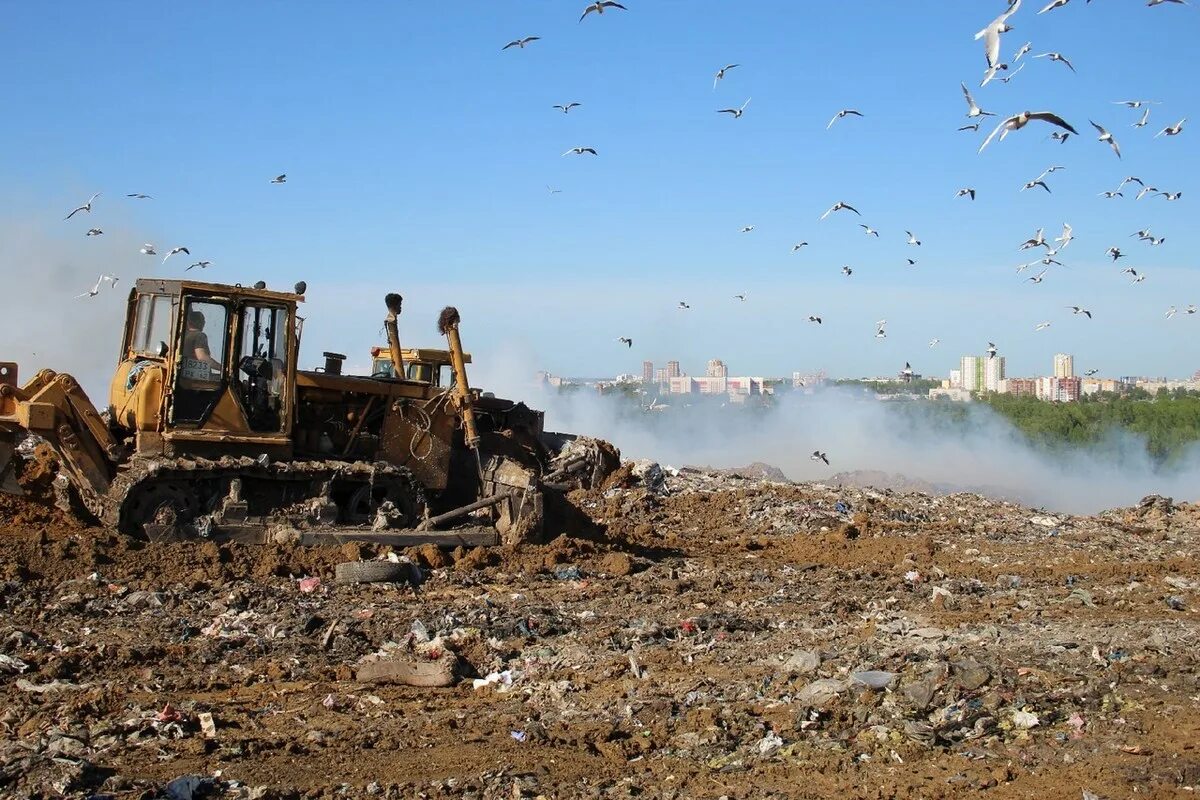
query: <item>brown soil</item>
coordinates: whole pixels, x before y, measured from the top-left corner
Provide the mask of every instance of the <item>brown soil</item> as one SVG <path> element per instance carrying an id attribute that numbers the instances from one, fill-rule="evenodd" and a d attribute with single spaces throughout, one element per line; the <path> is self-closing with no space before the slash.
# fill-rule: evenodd
<path id="1" fill-rule="evenodd" d="M 421 591 L 390 585 L 333 586 L 336 563 L 381 555 L 387 548 L 149 544 L 86 526 L 35 500 L 0 497 L 0 653 L 28 666 L 1 668 L 0 795 L 40 797 L 104 793 L 123 798 L 149 796 L 171 778 L 194 773 L 240 783 L 222 786 L 227 797 L 672 797 L 1023 798 L 1100 796 L 1189 797 L 1200 778 L 1197 641 L 1200 630 L 1200 507 L 1156 504 L 1094 517 L 1034 521 L 1038 512 L 966 494 L 946 497 L 764 482 L 744 475 L 692 472 L 668 479 L 668 494 L 650 493 L 625 469 L 604 491 L 571 496 L 589 521 L 543 545 L 453 552 L 424 548 L 403 553 L 427 569 Z M 404 642 L 417 620 L 459 654 L 465 679 L 447 690 L 354 683 L 358 660 L 391 642 Z M 802 699 L 817 679 L 842 680 L 861 669 L 889 670 L 900 677 L 884 691 L 842 687 L 828 703 Z M 798 649 L 821 654 L 816 673 L 795 675 L 781 666 Z M 512 689 L 472 688 L 472 678 L 507 669 L 513 673 Z M 966 661 L 984 670 L 981 684 L 961 682 Z M 921 680 L 931 681 L 927 706 L 909 698 Z M 1032 730 L 1013 724 L 1022 710 L 1038 716 Z M 215 739 L 200 731 L 203 713 L 213 714 Z M 301 592 L 298 577 L 323 579 L 312 593 Z M 180 719 L 156 721 L 168 703 Z M 45 480 L 34 468 L 22 480 Z"/>

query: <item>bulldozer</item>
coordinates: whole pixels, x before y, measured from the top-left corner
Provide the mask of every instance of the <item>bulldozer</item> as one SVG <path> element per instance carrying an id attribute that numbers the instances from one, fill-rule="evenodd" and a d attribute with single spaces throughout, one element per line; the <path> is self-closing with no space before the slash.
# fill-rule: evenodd
<path id="1" fill-rule="evenodd" d="M 544 413 L 469 386 L 458 310 L 446 306 L 437 320 L 445 348 L 402 349 L 398 330 L 403 298 L 395 292 L 384 297 L 388 345 L 368 376 L 343 374 L 345 355 L 325 351 L 323 364 L 311 370 L 298 368 L 306 286 L 302 281 L 291 291 L 203 282 L 143 278 L 130 290 L 123 336 L 105 410 L 99 411 L 73 377 L 44 368 L 21 386 L 16 363 L 0 362 L 0 490 L 22 493 L 15 469 L 21 443 L 45 441 L 59 462 L 55 488 L 58 504 L 126 534 L 163 542 L 196 537 L 248 543 L 291 540 L 306 544 L 352 541 L 449 546 L 513 544 L 540 538 L 570 489 L 597 487 L 619 464 L 619 452 L 604 440 L 544 430 Z"/>

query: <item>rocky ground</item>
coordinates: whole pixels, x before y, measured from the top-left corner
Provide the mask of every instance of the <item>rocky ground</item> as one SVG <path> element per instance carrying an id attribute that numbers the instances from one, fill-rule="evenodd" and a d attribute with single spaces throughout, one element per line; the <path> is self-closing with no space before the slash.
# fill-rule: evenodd
<path id="1" fill-rule="evenodd" d="M 588 518 L 545 545 L 472 552 L 427 549 L 399 554 L 419 565 L 423 584 L 335 585 L 338 562 L 387 557 L 386 547 L 317 549 L 144 543 L 81 525 L 44 505 L 0 496 L 0 795 L 26 797 L 714 797 L 1189 797 L 1200 780 L 1198 651 L 1200 640 L 1200 508 L 1151 497 L 1140 506 L 1091 517 L 1053 515 L 969 494 L 943 496 L 776 482 L 764 470 L 672 473 L 644 465 L 624 467 L 605 489 L 572 497 Z M 386 663 L 457 663 L 457 681 L 444 689 L 364 681 L 361 667 L 381 655 Z"/>

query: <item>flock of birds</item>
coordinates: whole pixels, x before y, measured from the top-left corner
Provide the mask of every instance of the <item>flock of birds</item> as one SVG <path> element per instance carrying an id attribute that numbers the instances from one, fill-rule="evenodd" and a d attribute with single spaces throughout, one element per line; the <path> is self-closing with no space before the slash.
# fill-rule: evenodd
<path id="1" fill-rule="evenodd" d="M 1025 57 L 1058 63 L 1075 74 L 1077 68 L 1065 54 L 1051 50 L 1034 54 L 1032 42 L 1022 43 L 1008 63 L 1001 59 L 1002 38 L 1015 29 L 1009 22 L 1021 9 L 1023 0 L 1007 0 L 1007 8 L 975 34 L 975 40 L 982 40 L 986 67 L 979 87 L 984 87 L 994 80 L 1008 84 L 1025 66 Z M 1000 119 L 978 148 L 980 155 L 991 145 L 1034 124 L 1051 129 L 1047 138 L 1063 144 L 1080 130 L 1058 112 L 1025 110 L 1002 119 L 980 105 L 965 82 L 960 83 L 969 122 L 958 128 L 959 132 L 978 132 L 986 118 Z M 1023 252 L 1036 251 L 1039 258 L 1017 266 L 1017 274 L 1036 267 L 1040 270 L 1026 279 L 1033 284 L 1043 284 L 1053 267 L 1064 266 L 1057 258 L 1074 240 L 1071 225 L 1063 223 L 1061 235 L 1049 241 L 1042 227 L 1016 249 Z M 1157 188 L 1130 174 L 1113 189 L 1099 192 L 1104 199 L 1124 198 L 1126 186 L 1137 184 L 1136 199 L 1163 197 L 1168 203 L 1182 199 L 1182 191 Z M 1130 126 L 1136 131 L 1148 126 L 1153 100 L 1135 99 L 1112 101 L 1140 115 Z M 1040 190 L 1052 195 L 1051 176 L 1066 167 L 1053 164 L 1020 187 L 1019 191 Z M 1123 155 L 1115 132 L 1090 119 L 1097 142 L 1106 145 L 1119 160 Z M 617 10 L 628 11 L 625 5 L 609 0 L 586 4 L 578 22 Z M 862 212 L 850 203 L 839 199 L 817 218 L 818 223 L 837 215 L 862 218 Z M 865 120 L 868 116 L 858 108 L 840 108 L 829 120 L 826 131 L 852 120 Z M 1186 116 L 1158 130 L 1153 139 L 1177 137 L 1185 132 Z M 542 39 L 532 34 L 505 43 L 500 51 L 524 51 Z M 80 298 L 96 297 L 106 284 L 114 288 L 120 278 L 104 273 Z M 68 221 L 80 216 L 91 219 L 99 192 L 65 216 Z M 714 109 L 716 113 L 737 120 L 747 114 L 752 99 L 748 97 L 740 106 Z M 1166 239 L 1143 229 L 1131 235 L 1141 243 L 1159 247 Z M 715 71 L 712 82 L 714 92 L 731 71 L 742 67 L 739 63 L 727 63 Z M 581 145 L 568 148 L 561 156 L 599 156 L 595 146 Z M 551 109 L 567 115 L 584 105 L 574 100 L 553 105 Z M 1047 14 L 1066 7 L 1072 0 L 1052 0 L 1036 13 Z M 192 256 L 187 246 L 174 246 L 163 255 L 162 264 L 178 254 Z M 1122 270 L 1135 284 L 1145 281 L 1147 275 L 1129 266 Z M 976 200 L 977 190 L 970 185 L 958 189 L 954 197 Z M 863 221 L 857 223 L 864 236 L 880 239 L 881 232 Z M 906 246 L 919 249 L 923 243 L 911 230 L 904 231 Z M 1068 307 L 1073 315 L 1091 319 L 1091 310 L 1074 304 Z M 1115 262 L 1127 255 L 1115 244 L 1105 252 Z M 887 338 L 886 319 L 875 324 L 875 339 Z M 200 259 L 189 264 L 184 271 L 208 268 L 213 262 Z M 1149 0 L 1148 7 L 1166 4 L 1188 5 L 1186 0 Z M 134 201 L 152 200 L 151 195 L 132 191 L 125 196 Z M 157 248 L 148 242 L 138 251 L 145 256 L 157 256 Z M 91 227 L 85 232 L 88 237 L 102 236 L 103 228 Z M 269 180 L 271 184 L 286 184 L 287 174 L 280 174 Z M 907 361 L 900 374 L 910 380 L 914 373 Z M 823 325 L 822 316 L 813 314 L 806 317 L 811 324 Z M 684 313 L 693 307 L 684 299 L 675 306 Z M 633 337 L 621 336 L 617 341 L 631 349 Z M 853 276 L 854 268 L 845 264 L 840 270 L 845 277 Z M 792 254 L 809 245 L 805 240 L 791 246 Z M 997 351 L 995 343 L 989 342 L 986 353 L 993 358 Z M 828 464 L 826 453 L 816 451 L 812 457 Z M 1051 321 L 1038 322 L 1034 331 L 1049 329 Z M 756 226 L 744 225 L 738 232 L 751 235 Z M 1196 305 L 1187 305 L 1184 315 L 1196 315 Z M 1174 305 L 1165 314 L 1168 320 L 1178 313 Z M 741 292 L 732 298 L 744 303 L 748 296 Z M 928 342 L 930 348 L 938 346 L 941 340 L 935 337 Z M 915 258 L 904 259 L 910 267 L 918 264 Z M 546 186 L 553 195 L 561 190 Z"/>

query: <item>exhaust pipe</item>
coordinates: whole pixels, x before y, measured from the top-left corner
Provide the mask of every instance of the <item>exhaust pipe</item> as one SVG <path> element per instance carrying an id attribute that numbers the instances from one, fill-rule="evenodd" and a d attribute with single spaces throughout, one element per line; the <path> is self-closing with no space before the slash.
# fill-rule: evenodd
<path id="1" fill-rule="evenodd" d="M 384 324 L 388 339 L 391 358 L 393 362 L 393 373 L 396 378 L 403 379 L 406 374 L 400 344 L 397 321 L 402 309 L 402 295 L 395 293 L 390 293 L 385 296 L 385 301 L 388 311 Z"/>

